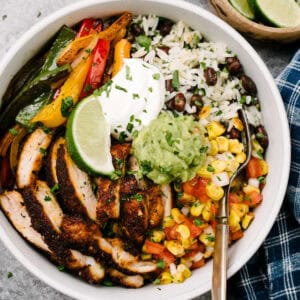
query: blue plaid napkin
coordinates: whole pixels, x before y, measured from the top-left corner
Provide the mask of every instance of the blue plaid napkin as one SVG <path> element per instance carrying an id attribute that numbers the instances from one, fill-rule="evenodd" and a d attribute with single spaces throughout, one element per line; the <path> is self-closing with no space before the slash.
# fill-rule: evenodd
<path id="1" fill-rule="evenodd" d="M 300 299 L 300 190 L 300 49 L 298 51 L 291 62 L 277 79 L 277 84 L 284 101 L 289 121 L 292 141 L 292 161 L 288 189 L 283 205 L 274 225 L 262 246 L 257 252 L 241 270 L 229 280 L 229 299 L 265 300 L 270 299 L 284 300 L 282 299 L 295 300 Z"/>

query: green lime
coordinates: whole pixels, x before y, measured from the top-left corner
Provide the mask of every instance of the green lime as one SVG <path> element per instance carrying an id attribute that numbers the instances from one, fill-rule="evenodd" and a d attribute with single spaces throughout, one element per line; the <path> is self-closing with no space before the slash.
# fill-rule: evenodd
<path id="1" fill-rule="evenodd" d="M 295 0 L 252 0 L 254 3 L 255 9 L 257 13 L 260 18 L 264 23 L 273 25 L 279 27 L 292 27 L 300 25 L 300 8 L 299 4 L 297 4 Z"/>
<path id="2" fill-rule="evenodd" d="M 78 167 L 87 172 L 93 174 L 111 175 L 114 170 L 110 149 L 111 140 L 110 139 L 110 126 L 104 116 L 100 101 L 93 95 L 81 101 L 72 112 L 67 122 L 66 137 L 66 142 L 68 151 L 73 160 L 78 166 Z"/>
<path id="3" fill-rule="evenodd" d="M 253 20 L 255 16 L 255 14 L 252 6 L 250 5 L 249 0 L 229 0 L 232 6 L 241 14 L 247 18 Z"/>

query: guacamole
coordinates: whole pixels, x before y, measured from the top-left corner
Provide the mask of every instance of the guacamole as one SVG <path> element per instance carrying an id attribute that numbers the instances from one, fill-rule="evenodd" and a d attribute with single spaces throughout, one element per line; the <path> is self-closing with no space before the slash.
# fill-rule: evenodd
<path id="1" fill-rule="evenodd" d="M 133 142 L 133 152 L 138 161 L 140 168 L 140 172 L 158 184 L 168 183 L 172 181 L 180 181 L 184 182 L 190 180 L 196 175 L 196 171 L 204 164 L 208 147 L 207 142 L 204 136 L 204 129 L 202 125 L 191 116 L 183 115 L 175 116 L 170 112 L 162 112 L 157 119 L 153 120 L 149 126 L 143 128 Z"/>

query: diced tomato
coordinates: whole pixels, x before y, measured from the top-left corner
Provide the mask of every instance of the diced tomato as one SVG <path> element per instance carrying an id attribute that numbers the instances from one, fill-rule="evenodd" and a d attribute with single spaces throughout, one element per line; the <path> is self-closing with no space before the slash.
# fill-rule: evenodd
<path id="1" fill-rule="evenodd" d="M 206 192 L 206 185 L 207 185 L 209 181 L 206 179 L 198 177 L 196 177 L 191 180 L 182 184 L 182 186 L 184 193 L 197 197 L 200 201 L 204 203 L 208 201 L 209 199 Z"/>
<path id="2" fill-rule="evenodd" d="M 189 248 L 189 250 L 194 251 L 194 250 L 198 252 L 203 252 L 205 251 L 205 247 L 202 243 L 198 242 L 196 242 L 192 244 Z"/>
<path id="3" fill-rule="evenodd" d="M 176 230 L 178 227 L 177 223 L 176 225 L 172 226 L 173 227 L 168 227 L 164 228 L 164 230 L 166 237 L 167 240 L 175 240 L 180 238 L 180 234 Z"/>
<path id="4" fill-rule="evenodd" d="M 229 204 L 235 203 L 239 203 L 243 201 L 242 197 L 236 193 L 234 193 L 230 192 L 228 196 Z"/>
<path id="5" fill-rule="evenodd" d="M 205 259 L 203 258 L 198 261 L 197 262 L 193 262 L 191 268 L 192 270 L 195 269 L 199 268 L 205 265 Z"/>
<path id="6" fill-rule="evenodd" d="M 261 202 L 263 198 L 262 194 L 256 191 L 252 191 L 244 196 L 244 203 L 250 206 L 250 207 L 254 207 L 261 203 Z"/>
<path id="7" fill-rule="evenodd" d="M 204 226 L 198 226 L 194 224 L 192 220 L 187 217 L 184 217 L 184 224 L 189 228 L 190 232 L 190 237 L 193 238 L 197 237 L 198 236 L 202 233 L 203 229 L 206 226 L 202 227 Z"/>
<path id="8" fill-rule="evenodd" d="M 214 219 L 210 221 L 210 225 L 211 225 L 213 229 L 216 229 L 218 223 L 217 220 Z"/>
<path id="9" fill-rule="evenodd" d="M 246 173 L 248 178 L 257 178 L 261 176 L 262 176 L 262 168 L 260 162 L 260 160 L 258 158 L 252 157 L 249 162 L 247 166 Z"/>
<path id="10" fill-rule="evenodd" d="M 168 265 L 175 262 L 176 258 L 175 257 L 171 252 L 166 249 L 163 249 L 165 250 L 161 253 L 157 255 L 158 258 L 164 260 L 167 265 Z"/>
<path id="11" fill-rule="evenodd" d="M 210 207 L 211 215 L 211 220 L 215 220 L 216 217 L 218 212 L 218 207 L 215 203 L 211 203 L 211 209 Z"/>
<path id="12" fill-rule="evenodd" d="M 148 240 L 146 240 L 145 243 L 145 251 L 150 254 L 154 254 L 157 255 L 162 254 L 165 249 L 165 246 L 162 245 L 158 243 L 152 242 Z"/>
<path id="13" fill-rule="evenodd" d="M 239 230 L 235 232 L 230 232 L 230 239 L 233 241 L 237 240 L 243 237 L 243 231 L 241 230 Z"/>

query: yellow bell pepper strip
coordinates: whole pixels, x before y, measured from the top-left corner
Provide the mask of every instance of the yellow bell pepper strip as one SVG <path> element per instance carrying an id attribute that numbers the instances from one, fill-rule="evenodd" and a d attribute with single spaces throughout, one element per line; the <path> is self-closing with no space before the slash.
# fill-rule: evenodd
<path id="1" fill-rule="evenodd" d="M 130 57 L 131 43 L 126 39 L 122 39 L 116 44 L 114 54 L 114 62 L 113 67 L 112 76 L 114 76 L 119 72 L 122 67 L 124 63 L 124 59 Z"/>
<path id="2" fill-rule="evenodd" d="M 52 102 L 46 106 L 33 118 L 31 122 L 39 122 L 43 123 L 46 127 L 51 128 L 57 127 L 63 124 L 66 120 L 66 116 L 62 111 L 62 105 L 64 105 L 66 100 L 72 100 L 69 106 L 73 106 L 78 100 L 86 78 L 91 62 L 91 55 L 87 59 L 82 61 L 71 73 L 69 77 L 61 88 L 60 93 L 56 99 Z"/>
<path id="3" fill-rule="evenodd" d="M 74 60 L 80 51 L 85 48 L 93 41 L 94 37 L 98 39 L 103 39 L 111 41 L 115 39 L 119 32 L 128 25 L 132 18 L 132 14 L 128 12 L 124 12 L 113 24 L 103 31 L 97 33 L 90 34 L 86 36 L 77 38 L 70 43 L 61 53 L 57 60 L 57 64 L 60 65 L 70 63 Z M 88 49 L 91 51 L 94 49 Z M 93 46 L 95 47 L 97 43 Z"/>

